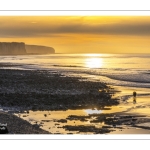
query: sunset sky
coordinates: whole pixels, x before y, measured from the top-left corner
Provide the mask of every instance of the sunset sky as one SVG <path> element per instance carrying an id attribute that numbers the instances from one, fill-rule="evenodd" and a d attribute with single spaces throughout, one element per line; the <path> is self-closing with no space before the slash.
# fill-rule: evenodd
<path id="1" fill-rule="evenodd" d="M 0 42 L 24 42 L 27 44 L 51 46 L 55 49 L 56 53 L 150 53 L 150 16 L 104 16 L 0 16 Z"/>

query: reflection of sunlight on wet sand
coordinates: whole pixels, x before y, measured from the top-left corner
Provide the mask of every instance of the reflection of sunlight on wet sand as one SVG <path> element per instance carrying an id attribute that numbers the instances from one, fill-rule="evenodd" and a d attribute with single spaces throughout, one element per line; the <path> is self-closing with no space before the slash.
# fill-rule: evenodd
<path id="1" fill-rule="evenodd" d="M 136 99 L 136 103 L 133 103 L 133 99 L 132 97 L 128 99 L 130 100 L 123 102 L 116 106 L 111 106 L 111 109 L 109 110 L 103 110 L 103 113 L 123 113 L 123 112 L 127 114 L 140 115 L 145 115 L 150 116 L 150 111 L 149 113 L 150 107 L 150 100 L 149 102 L 150 97 L 148 96 L 142 96 L 144 97 L 139 97 Z"/>
<path id="2" fill-rule="evenodd" d="M 102 113 L 102 110 L 96 110 L 98 109 L 93 110 L 91 109 L 87 109 L 84 111 L 88 114 L 98 114 Z"/>
<path id="3" fill-rule="evenodd" d="M 110 108 L 112 109 L 108 110 L 103 110 L 103 113 L 116 113 L 116 112 L 120 113 L 122 112 L 131 113 L 135 115 L 139 114 L 146 115 L 150 116 L 149 110 L 150 108 L 150 95 L 149 96 L 148 94 L 150 94 L 150 90 L 150 89 L 144 88 L 125 87 L 119 86 L 112 86 L 114 87 L 116 91 L 121 91 L 117 93 L 116 92 L 115 97 L 117 97 L 121 98 L 123 96 L 128 95 L 130 96 L 129 99 L 125 100 L 125 101 L 121 99 L 119 100 L 120 104 L 116 106 L 111 106 Z M 135 91 L 137 92 L 136 103 L 134 103 L 134 100 L 132 95 L 133 93 L 133 91 Z M 147 94 L 147 95 L 145 95 L 143 94 Z"/>
<path id="4" fill-rule="evenodd" d="M 66 119 L 69 115 L 81 115 L 85 116 L 88 115 L 85 111 L 81 110 L 68 110 L 66 111 L 29 111 L 29 114 L 23 113 L 22 113 L 20 117 L 25 120 L 31 123 L 31 124 L 35 124 L 37 121 L 37 124 L 41 124 L 42 125 L 41 128 L 52 133 L 60 133 L 65 134 L 70 132 L 75 134 L 78 132 L 76 131 L 66 131 L 66 130 L 62 128 L 58 128 L 61 126 L 68 125 L 85 125 L 90 123 L 88 122 L 82 122 L 78 120 L 69 121 L 71 120 L 69 120 L 65 123 L 57 122 L 56 120 L 62 119 Z M 44 114 L 46 114 L 46 117 L 44 117 Z M 25 115 L 27 117 L 22 117 Z M 17 115 L 16 113 L 15 115 Z"/>
<path id="5" fill-rule="evenodd" d="M 150 116 L 150 111 L 149 113 L 150 107 L 150 103 L 149 99 L 150 101 L 150 96 L 140 96 L 142 97 L 137 97 L 136 101 L 136 105 L 135 103 L 133 108 L 132 106 L 132 109 L 128 111 L 128 113 L 144 115 Z M 133 101 L 132 97 L 130 100 L 129 98 L 129 103 L 132 103 Z"/>
<path id="6" fill-rule="evenodd" d="M 149 88 L 146 92 L 146 90 L 142 88 L 140 88 L 136 90 L 137 94 L 136 102 L 134 105 L 132 94 L 135 89 L 134 88 L 134 87 L 129 88 L 127 87 L 118 87 L 118 91 L 119 89 L 122 91 L 119 95 L 131 95 L 131 97 L 126 101 L 124 101 L 120 100 L 120 104 L 116 106 L 106 107 L 104 108 L 112 108 L 110 109 L 101 110 L 93 109 L 77 110 L 57 111 L 32 111 L 31 110 L 29 114 L 23 113 L 20 117 L 25 120 L 26 120 L 32 124 L 34 124 L 37 122 L 38 125 L 42 124 L 41 128 L 52 133 L 57 133 L 64 134 L 71 133 L 75 134 L 79 134 L 79 132 L 77 131 L 69 131 L 62 128 L 63 126 L 68 125 L 75 126 L 82 125 L 86 126 L 87 125 L 93 125 L 96 127 L 100 127 L 100 128 L 104 125 L 106 125 L 102 122 L 96 123 L 90 121 L 94 118 L 87 118 L 85 122 L 79 119 L 75 119 L 71 120 L 67 119 L 69 115 L 82 116 L 87 116 L 91 114 L 100 114 L 119 113 L 115 115 L 122 115 L 120 114 L 127 115 L 145 115 L 150 116 L 149 114 L 150 104 L 150 100 L 149 102 L 150 97 L 149 95 L 145 96 L 139 96 L 140 94 L 144 94 L 149 93 Z M 111 134 L 127 134 L 131 133 L 136 134 L 142 134 L 149 133 L 149 131 L 147 130 L 138 128 L 138 130 L 137 131 L 137 127 L 123 126 L 124 129 L 114 129 L 117 130 L 110 133 Z M 147 123 L 138 124 L 144 126 L 149 127 L 150 123 L 146 122 Z M 67 121 L 65 122 L 59 122 L 57 121 L 61 119 L 63 119 Z M 94 134 L 92 133 L 82 133 L 85 134 Z M 43 115 L 47 115 L 46 117 Z M 82 134 L 81 131 L 80 134 Z"/>
<path id="7" fill-rule="evenodd" d="M 101 68 L 103 64 L 103 59 L 101 58 L 87 58 L 85 62 L 85 66 L 89 68 Z"/>
<path id="8" fill-rule="evenodd" d="M 42 125 L 41 128 L 52 133 L 58 133 L 65 134 L 70 132 L 71 133 L 77 134 L 77 131 L 69 131 L 62 128 L 62 126 L 69 125 L 75 126 L 82 125 L 93 125 L 100 126 L 101 128 L 102 123 L 91 123 L 90 120 L 85 121 L 75 120 L 67 120 L 67 122 L 57 122 L 57 120 L 62 119 L 66 119 L 69 115 L 82 116 L 88 116 L 90 114 L 100 113 L 103 111 L 99 110 L 92 110 L 89 109 L 85 110 L 76 110 L 58 111 L 29 111 L 29 114 L 24 113 L 20 114 L 20 117 L 25 120 L 33 124 L 37 123 L 39 126 L 40 124 Z M 93 134 L 91 133 L 83 133 L 86 134 Z M 43 115 L 46 114 L 46 117 Z M 17 115 L 16 113 L 15 115 Z"/>
<path id="9" fill-rule="evenodd" d="M 150 134 L 150 131 L 146 129 L 136 128 L 130 127 L 128 128 L 124 128 L 123 130 L 121 129 L 115 129 L 117 130 L 110 133 L 112 134 L 117 134 L 115 135 L 120 134 Z"/>

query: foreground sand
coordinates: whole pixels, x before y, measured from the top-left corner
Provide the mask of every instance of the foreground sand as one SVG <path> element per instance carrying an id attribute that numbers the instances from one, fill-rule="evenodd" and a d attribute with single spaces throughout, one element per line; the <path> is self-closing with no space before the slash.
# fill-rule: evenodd
<path id="1" fill-rule="evenodd" d="M 0 74 L 0 107 L 1 111 L 0 118 L 1 123 L 7 123 L 9 132 L 11 134 L 43 134 L 47 133 L 58 134 L 106 134 L 115 133 L 119 134 L 126 130 L 126 133 L 130 134 L 130 132 L 137 128 L 139 129 L 140 133 L 145 133 L 145 129 L 149 132 L 149 123 L 150 121 L 148 112 L 149 108 L 148 98 L 149 90 L 145 95 L 145 89 L 143 89 L 143 94 L 139 94 L 141 90 L 138 91 L 137 103 L 133 105 L 132 95 L 133 89 L 124 89 L 115 87 L 116 90 L 104 83 L 85 80 L 87 78 L 67 77 L 60 73 L 52 71 L 20 70 L 11 70 L 1 69 Z M 100 113 L 82 113 L 92 110 L 100 110 Z M 139 133 L 136 129 L 133 133 Z M 128 94 L 124 93 L 128 91 Z M 142 113 L 144 109 L 145 113 Z M 145 99 L 145 103 L 143 103 Z"/>

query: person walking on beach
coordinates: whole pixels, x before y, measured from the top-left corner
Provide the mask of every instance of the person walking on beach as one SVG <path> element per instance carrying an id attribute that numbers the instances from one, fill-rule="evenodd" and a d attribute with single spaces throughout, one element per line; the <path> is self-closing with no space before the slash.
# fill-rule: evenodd
<path id="1" fill-rule="evenodd" d="M 134 90 L 133 95 L 133 104 L 137 103 L 136 102 L 136 92 Z"/>
<path id="2" fill-rule="evenodd" d="M 133 97 L 136 98 L 136 92 L 134 90 L 133 95 Z"/>

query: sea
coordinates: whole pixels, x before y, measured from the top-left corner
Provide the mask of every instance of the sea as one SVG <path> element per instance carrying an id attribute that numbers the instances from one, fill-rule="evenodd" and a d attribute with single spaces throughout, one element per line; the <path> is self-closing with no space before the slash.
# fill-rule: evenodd
<path id="1" fill-rule="evenodd" d="M 116 86 L 120 86 L 140 88 L 150 88 L 150 54 L 49 54 L 45 55 L 26 55 L 4 56 L 0 56 L 0 64 L 8 64 L 6 65 L 1 65 L 0 68 L 6 69 L 10 69 L 33 70 L 46 70 L 58 72 L 68 76 L 73 76 L 84 77 L 88 79 L 89 80 L 94 80 L 100 82 L 104 82 L 110 85 Z"/>

